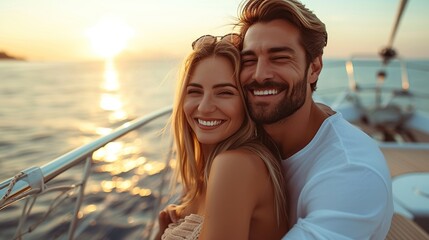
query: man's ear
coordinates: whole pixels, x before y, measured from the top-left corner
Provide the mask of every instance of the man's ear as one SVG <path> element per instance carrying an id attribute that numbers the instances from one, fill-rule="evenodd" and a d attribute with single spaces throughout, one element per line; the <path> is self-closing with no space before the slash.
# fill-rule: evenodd
<path id="1" fill-rule="evenodd" d="M 312 84 L 312 83 L 316 82 L 321 72 L 323 66 L 322 55 L 320 55 L 317 57 L 310 63 L 308 71 L 308 83 Z"/>

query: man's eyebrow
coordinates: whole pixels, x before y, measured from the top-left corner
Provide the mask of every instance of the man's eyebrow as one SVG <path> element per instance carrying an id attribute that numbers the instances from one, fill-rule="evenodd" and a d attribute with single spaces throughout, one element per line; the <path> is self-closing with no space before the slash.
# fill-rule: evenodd
<path id="1" fill-rule="evenodd" d="M 241 54 L 242 58 L 244 56 L 250 56 L 255 55 L 254 51 L 250 50 L 245 50 L 247 51 L 242 51 Z"/>
<path id="2" fill-rule="evenodd" d="M 277 53 L 282 52 L 295 53 L 295 50 L 289 47 L 273 47 L 268 49 L 268 53 Z M 252 50 L 244 50 L 246 51 L 242 51 L 241 54 L 242 57 L 247 56 L 252 56 L 256 55 L 254 51 Z"/>
<path id="3" fill-rule="evenodd" d="M 268 49 L 268 53 L 277 53 L 282 52 L 295 53 L 295 50 L 289 47 L 275 47 Z"/>

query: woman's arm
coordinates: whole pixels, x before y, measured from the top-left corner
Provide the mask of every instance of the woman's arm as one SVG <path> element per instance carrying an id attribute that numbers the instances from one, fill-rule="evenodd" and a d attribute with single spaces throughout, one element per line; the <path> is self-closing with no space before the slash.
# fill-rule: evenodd
<path id="1" fill-rule="evenodd" d="M 208 181 L 204 221 L 200 239 L 232 239 L 236 240 L 249 238 L 250 225 L 253 212 L 258 203 L 263 188 L 266 188 L 267 174 L 265 166 L 262 160 L 254 154 L 248 151 L 242 150 L 226 151 L 220 154 L 214 159 L 210 172 Z"/>

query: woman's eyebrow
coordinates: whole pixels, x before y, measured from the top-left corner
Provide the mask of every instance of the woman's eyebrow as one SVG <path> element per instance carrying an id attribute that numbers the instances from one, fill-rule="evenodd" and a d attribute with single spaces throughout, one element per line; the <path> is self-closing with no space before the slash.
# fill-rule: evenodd
<path id="1" fill-rule="evenodd" d="M 230 83 L 223 83 L 221 84 L 217 84 L 212 87 L 214 88 L 218 88 L 227 87 L 231 87 L 237 89 L 237 86 L 234 85 Z"/>
<path id="2" fill-rule="evenodd" d="M 186 86 L 189 87 L 193 87 L 202 88 L 202 85 L 195 83 L 190 83 Z"/>
<path id="3" fill-rule="evenodd" d="M 234 84 L 228 83 L 222 83 L 220 84 L 216 84 L 212 87 L 214 88 L 231 87 L 237 89 L 239 89 Z M 200 84 L 196 83 L 190 83 L 186 86 L 189 87 L 193 87 L 202 88 L 204 87 Z"/>

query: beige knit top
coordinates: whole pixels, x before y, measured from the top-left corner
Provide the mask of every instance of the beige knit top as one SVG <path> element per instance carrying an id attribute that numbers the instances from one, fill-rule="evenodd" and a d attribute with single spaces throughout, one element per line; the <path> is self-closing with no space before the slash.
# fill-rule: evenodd
<path id="1" fill-rule="evenodd" d="M 175 223 L 171 223 L 165 231 L 161 238 L 163 240 L 184 240 L 182 239 L 191 240 L 197 240 L 199 236 L 202 226 L 203 221 L 203 217 L 199 215 L 195 214 L 191 214 L 182 219 L 181 219 Z"/>

